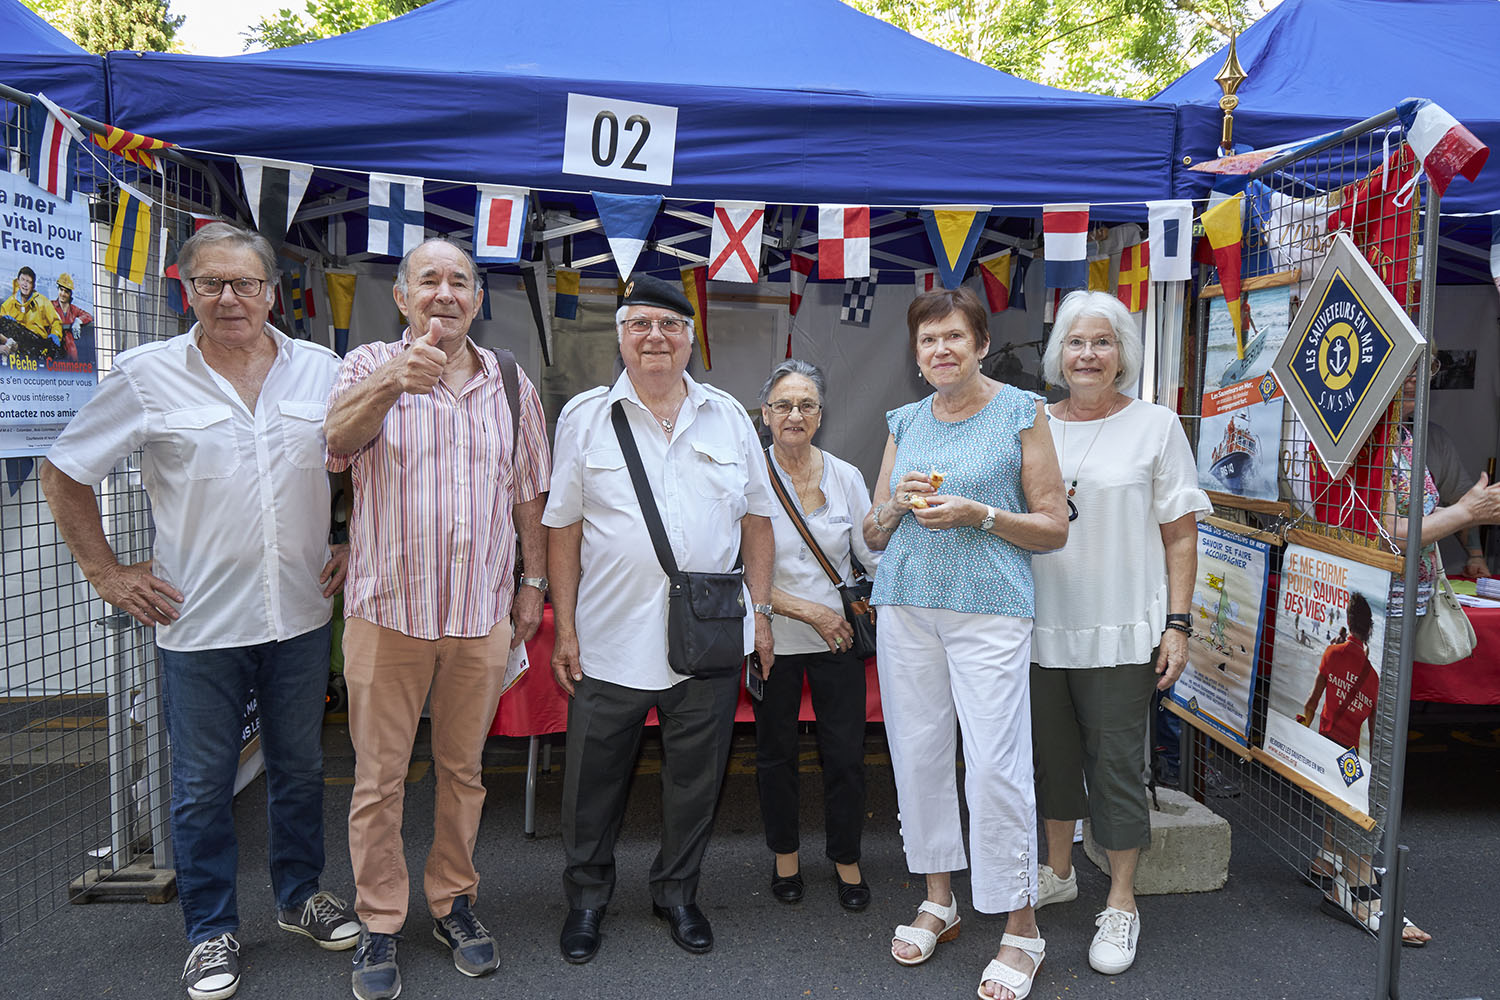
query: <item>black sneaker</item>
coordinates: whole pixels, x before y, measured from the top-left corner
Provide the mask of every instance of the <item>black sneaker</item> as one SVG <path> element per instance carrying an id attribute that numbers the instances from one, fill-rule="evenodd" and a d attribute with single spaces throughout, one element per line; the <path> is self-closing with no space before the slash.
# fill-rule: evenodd
<path id="1" fill-rule="evenodd" d="M 240 977 L 238 957 L 239 945 L 233 934 L 224 933 L 193 946 L 184 968 L 182 979 L 191 1000 L 223 1000 L 234 995 L 238 987 Z"/>
<path id="2" fill-rule="evenodd" d="M 461 896 L 454 900 L 453 907 L 448 916 L 434 919 L 434 937 L 451 949 L 455 966 L 465 976 L 476 977 L 493 972 L 500 964 L 496 941 L 473 913 L 467 896 Z"/>
<path id="3" fill-rule="evenodd" d="M 396 958 L 398 935 L 374 933 L 362 928 L 357 948 L 353 957 L 352 985 L 354 996 L 360 1000 L 393 1000 L 400 995 L 401 981 Z"/>
<path id="4" fill-rule="evenodd" d="M 278 923 L 282 929 L 308 936 L 325 950 L 346 950 L 356 945 L 360 935 L 361 925 L 350 906 L 332 893 L 320 891 L 308 899 L 302 906 L 278 911 Z"/>

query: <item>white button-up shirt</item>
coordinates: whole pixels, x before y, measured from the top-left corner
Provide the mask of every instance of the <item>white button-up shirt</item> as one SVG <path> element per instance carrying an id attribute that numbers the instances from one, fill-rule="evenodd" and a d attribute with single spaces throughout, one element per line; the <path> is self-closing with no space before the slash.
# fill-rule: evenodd
<path id="1" fill-rule="evenodd" d="M 688 391 L 670 440 L 640 400 L 626 372 L 610 387 L 598 387 L 573 398 L 561 413 L 556 426 L 550 495 L 542 523 L 559 528 L 582 521 L 581 573 L 575 614 L 582 670 L 588 677 L 642 690 L 662 690 L 687 678 L 667 666 L 667 578 L 656 556 L 610 417 L 612 403 L 622 401 L 679 570 L 693 572 L 725 572 L 733 569 L 741 544 L 740 520 L 747 514 L 769 517 L 776 506 L 756 432 L 743 407 L 730 394 L 683 376 Z M 745 616 L 745 652 L 753 649 L 753 616 Z"/>
<path id="2" fill-rule="evenodd" d="M 331 554 L 328 542 L 330 500 L 323 429 L 327 398 L 341 360 L 324 346 L 291 339 L 267 325 L 278 350 L 251 413 L 229 381 L 209 366 L 198 347 L 199 325 L 187 333 L 125 352 L 48 452 L 47 460 L 78 483 L 99 484 L 128 453 L 143 447 L 142 474 L 156 526 L 152 572 L 175 586 L 185 597 L 177 622 L 156 628 L 157 645 L 175 651 L 225 648 L 293 638 L 329 622 L 332 602 L 323 597 L 319 577 Z"/>

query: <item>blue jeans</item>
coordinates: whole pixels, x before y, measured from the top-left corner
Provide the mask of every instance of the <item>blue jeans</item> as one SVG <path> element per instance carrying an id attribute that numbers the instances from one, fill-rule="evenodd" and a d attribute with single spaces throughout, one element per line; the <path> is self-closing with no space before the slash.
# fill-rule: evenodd
<path id="1" fill-rule="evenodd" d="M 247 646 L 185 652 L 161 650 L 167 728 L 171 746 L 171 823 L 178 888 L 190 945 L 239 929 L 236 900 L 237 848 L 232 812 L 234 783 L 238 766 L 244 708 L 253 688 L 258 700 L 261 744 L 267 773 L 269 862 L 273 887 L 279 908 L 298 907 L 316 892 L 324 863 L 321 731 L 327 686 L 331 637 L 329 624 L 291 639 Z"/>

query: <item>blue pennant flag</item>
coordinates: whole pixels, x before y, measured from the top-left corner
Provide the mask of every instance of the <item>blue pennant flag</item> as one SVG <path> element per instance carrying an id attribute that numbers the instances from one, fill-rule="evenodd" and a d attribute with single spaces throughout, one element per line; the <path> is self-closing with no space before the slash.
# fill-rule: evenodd
<path id="1" fill-rule="evenodd" d="M 962 208 L 922 208 L 920 214 L 933 249 L 937 271 L 944 288 L 951 290 L 958 288 L 966 274 L 990 211 L 988 206 Z"/>
<path id="2" fill-rule="evenodd" d="M 598 214 L 621 278 L 628 279 L 633 270 L 663 200 L 661 195 L 627 195 L 591 192 Z"/>
<path id="3" fill-rule="evenodd" d="M 1009 300 L 1011 309 L 1025 311 L 1026 307 L 1025 289 L 1026 283 L 1026 273 L 1033 259 L 1031 256 L 1017 253 L 1016 257 Z"/>

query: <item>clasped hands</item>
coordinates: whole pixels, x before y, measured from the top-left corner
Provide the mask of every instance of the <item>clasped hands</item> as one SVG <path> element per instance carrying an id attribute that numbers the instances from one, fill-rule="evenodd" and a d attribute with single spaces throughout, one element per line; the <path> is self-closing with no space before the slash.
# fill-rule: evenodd
<path id="1" fill-rule="evenodd" d="M 922 528 L 943 529 L 965 526 L 978 526 L 988 514 L 988 507 L 968 498 L 937 493 L 943 479 L 942 474 L 935 472 L 927 473 L 913 470 L 906 473 L 898 482 L 889 503 L 904 517 L 907 511 L 912 511 Z"/>

